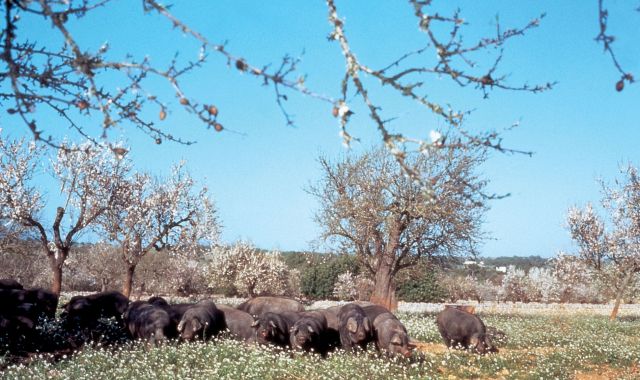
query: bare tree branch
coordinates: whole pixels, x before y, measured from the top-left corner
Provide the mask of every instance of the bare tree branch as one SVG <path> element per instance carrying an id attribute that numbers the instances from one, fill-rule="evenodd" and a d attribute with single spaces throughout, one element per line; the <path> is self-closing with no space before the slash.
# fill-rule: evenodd
<path id="1" fill-rule="evenodd" d="M 612 47 L 613 42 L 615 41 L 615 36 L 607 34 L 608 20 L 609 14 L 608 10 L 604 8 L 604 0 L 598 0 L 598 10 L 599 34 L 595 37 L 596 42 L 602 43 L 605 53 L 609 54 L 614 65 L 614 66 L 621 75 L 621 79 L 616 84 L 616 90 L 621 92 L 624 88 L 624 84 L 625 80 L 631 84 L 635 82 L 633 75 L 629 72 L 625 71 L 620 64 Z"/>

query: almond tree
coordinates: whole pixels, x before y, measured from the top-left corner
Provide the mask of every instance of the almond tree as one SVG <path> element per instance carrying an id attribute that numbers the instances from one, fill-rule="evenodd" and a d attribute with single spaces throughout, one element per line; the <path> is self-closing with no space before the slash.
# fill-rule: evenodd
<path id="1" fill-rule="evenodd" d="M 57 207 L 53 221 L 50 225 L 42 215 L 45 203 L 42 196 L 32 184 L 34 178 L 38 170 L 38 162 L 42 155 L 41 150 L 33 144 L 25 144 L 24 140 L 8 142 L 0 138 L 0 170 L 3 174 L 0 179 L 0 201 L 2 208 L 3 217 L 31 231 L 41 244 L 52 271 L 52 292 L 60 294 L 62 283 L 63 264 L 69 255 L 71 248 L 81 233 L 94 224 L 105 211 L 119 200 L 121 187 L 130 168 L 128 163 L 115 157 L 112 151 L 105 146 L 86 143 L 79 145 L 65 145 L 57 151 L 56 157 L 52 161 L 52 175 L 59 184 L 62 198 L 61 206 Z"/>
<path id="2" fill-rule="evenodd" d="M 559 302 L 577 302 L 581 303 L 588 302 L 599 302 L 601 293 L 598 288 L 598 278 L 595 274 L 593 266 L 588 265 L 579 257 L 574 256 L 561 251 L 551 261 L 553 271 L 558 283 L 559 291 Z"/>
<path id="3" fill-rule="evenodd" d="M 622 172 L 625 176 L 624 181 L 616 181 L 615 187 L 602 183 L 602 206 L 610 213 L 611 223 L 611 228 L 607 229 L 604 222 L 596 213 L 590 203 L 582 209 L 574 207 L 569 210 L 567 217 L 567 223 L 572 238 L 578 246 L 578 256 L 595 271 L 602 281 L 615 290 L 615 304 L 610 316 L 611 321 L 616 318 L 622 299 L 635 282 L 639 281 L 640 265 L 640 179 L 636 168 L 630 165 Z"/>
<path id="4" fill-rule="evenodd" d="M 241 241 L 229 247 L 218 247 L 211 252 L 212 259 L 209 267 L 209 271 L 212 277 L 212 286 L 218 286 L 223 285 L 232 286 L 243 296 L 255 297 L 262 294 L 281 295 L 286 293 L 288 286 L 289 269 L 282 259 L 278 251 L 266 252 L 258 250 L 252 243 Z"/>
<path id="5" fill-rule="evenodd" d="M 202 240 L 216 241 L 219 233 L 219 224 L 213 203 L 209 198 L 205 187 L 195 193 L 195 182 L 185 170 L 183 164 L 173 168 L 171 178 L 164 179 L 152 177 L 144 173 L 137 173 L 128 179 L 124 197 L 100 217 L 100 228 L 106 235 L 109 240 L 120 247 L 120 254 L 125 265 L 125 273 L 123 281 L 123 293 L 129 297 L 132 290 L 135 271 L 142 257 L 153 251 L 167 249 L 174 253 L 188 256 L 197 253 Z"/>
<path id="6" fill-rule="evenodd" d="M 357 157 L 351 156 L 334 164 L 325 158 L 319 158 L 323 176 L 317 184 L 310 187 L 309 192 L 320 201 L 320 209 L 316 215 L 316 220 L 323 230 L 322 238 L 342 251 L 355 253 L 374 281 L 374 289 L 370 301 L 392 308 L 396 306 L 396 290 L 395 277 L 399 271 L 415 265 L 422 257 L 455 256 L 474 252 L 476 244 L 481 237 L 480 226 L 483 214 L 486 209 L 485 200 L 488 196 L 482 192 L 487 182 L 477 177 L 475 171 L 485 158 L 485 151 L 442 146 L 428 154 L 408 154 L 405 161 L 413 172 L 420 173 L 421 178 L 416 180 L 407 175 L 399 163 L 383 149 L 379 148 Z M 427 189 L 423 183 L 430 185 Z"/>

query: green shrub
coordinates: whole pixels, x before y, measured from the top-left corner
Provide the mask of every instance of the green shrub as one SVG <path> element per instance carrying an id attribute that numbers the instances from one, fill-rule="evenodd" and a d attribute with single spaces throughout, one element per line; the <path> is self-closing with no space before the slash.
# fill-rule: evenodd
<path id="1" fill-rule="evenodd" d="M 355 274 L 359 271 L 356 258 L 352 255 L 319 255 L 310 259 L 310 263 L 301 272 L 301 290 L 304 295 L 311 299 L 334 299 L 333 293 L 334 286 L 340 274 L 350 271 Z"/>
<path id="2" fill-rule="evenodd" d="M 436 273 L 432 268 L 426 268 L 420 271 L 418 270 L 413 270 L 411 275 L 399 281 L 397 292 L 397 298 L 406 302 L 443 302 L 447 297 L 446 291 L 438 284 Z"/>

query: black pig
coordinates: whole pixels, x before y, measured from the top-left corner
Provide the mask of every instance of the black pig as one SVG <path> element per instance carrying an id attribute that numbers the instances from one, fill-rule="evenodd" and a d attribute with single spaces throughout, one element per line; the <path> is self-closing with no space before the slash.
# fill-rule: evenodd
<path id="1" fill-rule="evenodd" d="M 436 322 L 440 333 L 447 347 L 455 347 L 459 345 L 467 349 L 471 349 L 480 354 L 484 354 L 488 352 L 497 352 L 497 348 L 493 345 L 489 336 L 486 332 L 486 327 L 480 318 L 476 315 L 454 308 L 446 308 L 437 315 Z"/>
<path id="2" fill-rule="evenodd" d="M 177 326 L 182 318 L 186 310 L 195 305 L 194 303 L 189 303 L 169 304 L 164 298 L 157 296 L 149 298 L 147 302 L 153 305 L 161 308 L 165 310 L 169 315 L 175 325 Z"/>
<path id="3" fill-rule="evenodd" d="M 11 279 L 0 279 L 0 289 L 19 289 L 19 290 L 23 289 L 23 286 L 18 281 Z"/>
<path id="4" fill-rule="evenodd" d="M 338 329 L 342 348 L 346 350 L 353 350 L 356 346 L 366 350 L 367 343 L 374 341 L 374 333 L 372 323 L 361 306 L 351 303 L 341 307 L 337 315 L 339 325 Z"/>
<path id="5" fill-rule="evenodd" d="M 268 344 L 270 343 L 280 347 L 290 347 L 290 330 L 298 319 L 299 318 L 296 313 L 286 312 L 280 313 L 266 312 L 256 319 L 252 325 L 255 330 L 256 341 L 261 344 Z"/>
<path id="6" fill-rule="evenodd" d="M 177 329 L 180 334 L 181 339 L 189 341 L 196 339 L 200 336 L 203 340 L 207 340 L 224 330 L 226 327 L 223 313 L 215 305 L 212 301 L 206 300 L 198 303 L 192 306 L 185 311 L 177 327 Z"/>
<path id="7" fill-rule="evenodd" d="M 406 357 L 410 357 L 415 346 L 411 341 L 404 326 L 390 311 L 383 307 L 378 305 L 363 306 L 363 311 L 372 323 L 374 332 L 374 336 L 377 349 L 385 351 L 390 355 L 401 355 Z"/>
<path id="8" fill-rule="evenodd" d="M 328 329 L 327 321 L 322 312 L 316 311 L 298 312 L 299 318 L 290 329 L 290 344 L 293 349 L 300 349 L 308 352 L 313 351 L 325 356 L 333 348 L 337 345 L 337 336 L 333 336 Z"/>
<path id="9" fill-rule="evenodd" d="M 218 309 L 223 312 L 226 326 L 230 333 L 237 339 L 250 343 L 256 342 L 255 330 L 251 327 L 255 319 L 250 314 L 227 305 L 217 305 Z"/>
<path id="10" fill-rule="evenodd" d="M 121 293 L 116 291 L 105 292 L 97 293 L 86 296 L 73 296 L 70 301 L 63 306 L 64 311 L 61 316 L 67 323 L 77 325 L 80 327 L 90 327 L 95 325 L 98 319 L 103 318 L 115 318 L 117 322 L 122 322 L 122 315 L 125 311 L 129 303 L 129 299 Z"/>
<path id="11" fill-rule="evenodd" d="M 303 305 L 299 302 L 293 299 L 284 297 L 276 297 L 263 296 L 250 299 L 239 305 L 237 309 L 244 311 L 253 316 L 260 316 L 267 312 L 279 313 L 286 312 L 301 312 L 305 310 Z"/>
<path id="12" fill-rule="evenodd" d="M 123 316 L 127 327 L 133 339 L 140 339 L 145 340 L 154 345 L 164 341 L 169 336 L 175 328 L 167 312 L 161 308 L 150 304 L 144 301 L 135 301 L 128 306 Z"/>

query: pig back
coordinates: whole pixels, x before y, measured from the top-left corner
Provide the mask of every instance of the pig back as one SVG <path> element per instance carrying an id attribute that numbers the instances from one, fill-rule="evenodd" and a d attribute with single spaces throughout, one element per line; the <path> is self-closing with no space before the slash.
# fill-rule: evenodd
<path id="1" fill-rule="evenodd" d="M 299 302 L 293 299 L 284 297 L 278 297 L 262 296 L 260 297 L 256 297 L 245 302 L 239 305 L 237 308 L 254 316 L 259 316 L 268 312 L 276 313 L 291 312 L 301 312 L 305 310 L 303 305 Z"/>

